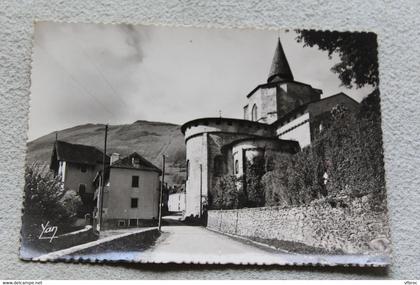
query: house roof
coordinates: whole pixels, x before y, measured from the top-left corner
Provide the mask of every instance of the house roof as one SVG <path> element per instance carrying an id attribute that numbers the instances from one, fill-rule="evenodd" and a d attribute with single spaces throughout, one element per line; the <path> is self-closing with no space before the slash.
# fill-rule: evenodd
<path id="1" fill-rule="evenodd" d="M 50 168 L 54 170 L 58 161 L 64 161 L 74 163 L 92 165 L 101 164 L 103 161 L 103 151 L 93 146 L 78 144 L 74 144 L 62 141 L 56 141 L 54 144 L 51 160 Z M 109 165 L 109 156 L 105 156 L 106 160 L 105 163 Z"/>
<path id="2" fill-rule="evenodd" d="M 110 164 L 110 168 L 116 168 L 131 169 L 140 170 L 153 171 L 157 172 L 161 175 L 161 169 L 156 166 L 140 155 L 135 152 L 131 154 L 130 155 L 116 161 L 111 165 Z M 138 164 L 134 163 L 133 159 L 137 159 L 138 160 Z"/>
<path id="3" fill-rule="evenodd" d="M 272 62 L 267 82 L 271 82 L 276 76 L 283 80 L 292 81 L 294 80 L 293 75 L 288 62 L 281 43 L 280 39 L 279 37 L 278 41 L 274 56 Z"/>

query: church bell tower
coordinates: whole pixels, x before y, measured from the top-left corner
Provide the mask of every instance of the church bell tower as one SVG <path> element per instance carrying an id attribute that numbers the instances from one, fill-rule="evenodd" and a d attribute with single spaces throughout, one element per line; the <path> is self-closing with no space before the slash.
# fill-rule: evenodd
<path id="1" fill-rule="evenodd" d="M 315 89 L 307 84 L 295 81 L 279 37 L 272 61 L 267 80 L 267 82 L 259 85 L 247 95 L 248 104 L 244 105 L 244 119 L 268 124 L 272 124 L 300 106 L 320 99 L 321 90 Z"/>
<path id="2" fill-rule="evenodd" d="M 270 70 L 267 81 L 267 83 L 279 82 L 294 81 L 294 78 L 288 62 L 281 43 L 279 37 L 277 45 L 273 58 Z"/>

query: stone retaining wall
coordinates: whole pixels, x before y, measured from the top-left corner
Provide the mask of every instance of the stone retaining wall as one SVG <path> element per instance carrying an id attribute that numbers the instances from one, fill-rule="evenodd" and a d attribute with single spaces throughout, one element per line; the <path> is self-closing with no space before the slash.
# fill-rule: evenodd
<path id="1" fill-rule="evenodd" d="M 376 253 L 381 254 L 389 253 L 389 227 L 386 214 L 382 212 L 376 212 L 370 209 L 370 205 L 367 197 L 362 197 L 347 203 L 341 202 L 337 203 L 315 202 L 308 206 L 294 207 L 270 207 L 229 210 L 212 210 L 208 212 L 207 228 L 225 233 L 257 240 L 268 240 L 286 241 L 299 243 L 333 252 L 341 251 L 352 254 Z"/>

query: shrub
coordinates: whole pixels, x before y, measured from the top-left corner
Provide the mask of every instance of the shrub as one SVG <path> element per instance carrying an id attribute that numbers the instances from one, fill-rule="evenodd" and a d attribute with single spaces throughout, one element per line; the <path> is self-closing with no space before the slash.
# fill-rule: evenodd
<path id="1" fill-rule="evenodd" d="M 319 197 L 321 190 L 321 186 L 319 184 L 317 164 L 316 159 L 318 158 L 313 154 L 312 149 L 308 148 L 294 155 L 284 154 L 276 156 L 276 162 L 273 170 L 266 173 L 262 178 L 262 182 L 265 192 L 266 202 L 266 206 L 278 206 L 294 205 L 296 206 L 309 203 L 311 201 Z"/>
<path id="2" fill-rule="evenodd" d="M 238 178 L 233 175 L 227 175 L 223 176 L 219 179 L 211 196 L 211 203 L 210 208 L 215 209 L 236 209 L 246 207 L 260 207 L 265 205 L 265 193 L 264 186 L 261 179 L 265 172 L 265 165 L 266 167 L 265 159 L 261 157 L 256 157 L 252 163 L 247 163 L 244 176 Z"/>
<path id="3" fill-rule="evenodd" d="M 261 207 L 265 205 L 265 194 L 264 187 L 262 181 L 262 176 L 266 173 L 265 166 L 265 161 L 264 157 L 255 157 L 252 162 L 247 161 L 245 172 L 244 183 L 243 187 L 245 191 L 244 195 L 246 207 Z"/>
<path id="4" fill-rule="evenodd" d="M 211 209 L 234 209 L 243 208 L 246 202 L 246 198 L 241 185 L 241 180 L 232 175 L 227 175 L 222 177 L 221 177 L 217 183 L 215 188 L 212 197 L 211 205 L 209 205 Z"/>
<path id="5" fill-rule="evenodd" d="M 40 229 L 42 223 L 46 224 L 49 220 L 50 224 L 58 227 L 61 231 L 65 231 L 70 228 L 77 218 L 77 211 L 82 204 L 80 197 L 72 190 L 67 190 L 62 187 L 59 177 L 55 177 L 52 173 L 47 171 L 42 167 L 36 164 L 25 168 L 24 206 L 23 223 L 28 229 L 27 235 L 31 235 L 32 229 Z"/>

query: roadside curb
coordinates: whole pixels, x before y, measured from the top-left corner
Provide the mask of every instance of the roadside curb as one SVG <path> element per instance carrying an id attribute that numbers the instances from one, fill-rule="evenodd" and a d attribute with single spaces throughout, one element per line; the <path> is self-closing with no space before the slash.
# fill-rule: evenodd
<path id="1" fill-rule="evenodd" d="M 286 250 L 277 248 L 273 246 L 255 241 L 245 237 L 227 233 L 223 232 L 213 229 L 206 227 L 204 228 L 206 229 L 213 232 L 227 236 L 235 239 L 239 239 L 256 245 L 262 247 L 268 248 L 272 250 L 275 250 L 279 252 L 290 254 L 292 254 L 292 253 Z"/>
<path id="2" fill-rule="evenodd" d="M 157 227 L 155 228 L 140 229 L 137 231 L 135 231 L 108 237 L 94 241 L 79 245 L 46 254 L 40 256 L 32 259 L 34 261 L 40 261 L 42 262 L 54 260 L 63 256 L 67 255 L 83 250 L 109 242 L 118 239 L 137 234 L 144 232 L 152 231 L 157 230 Z"/>

